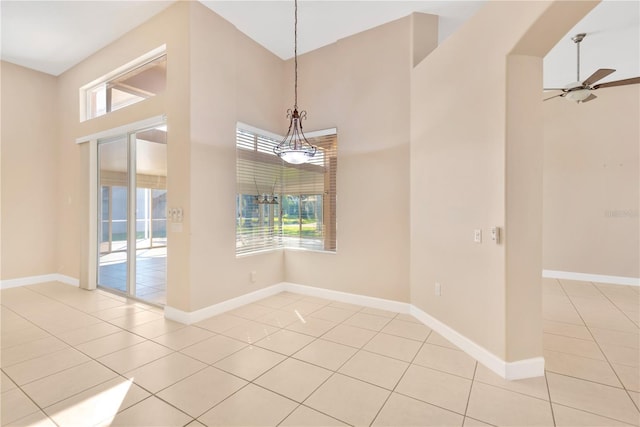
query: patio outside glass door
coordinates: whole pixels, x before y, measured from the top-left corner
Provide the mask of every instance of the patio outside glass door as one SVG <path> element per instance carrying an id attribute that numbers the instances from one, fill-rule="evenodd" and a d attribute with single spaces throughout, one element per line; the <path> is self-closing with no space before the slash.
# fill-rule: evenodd
<path id="1" fill-rule="evenodd" d="M 99 188 L 98 231 L 98 286 L 126 295 L 162 305 L 166 303 L 166 280 L 167 234 L 166 201 L 167 196 L 166 125 L 156 127 L 98 141 Z"/>

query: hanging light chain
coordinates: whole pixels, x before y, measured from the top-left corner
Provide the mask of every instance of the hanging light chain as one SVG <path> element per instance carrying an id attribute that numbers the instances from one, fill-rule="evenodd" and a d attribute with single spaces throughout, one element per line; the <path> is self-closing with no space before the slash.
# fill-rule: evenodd
<path id="1" fill-rule="evenodd" d="M 295 12 L 294 19 L 294 109 L 297 109 L 297 98 L 298 76 L 297 52 L 297 35 L 298 13 L 298 9 L 297 0 L 293 0 L 295 1 L 294 14 Z"/>

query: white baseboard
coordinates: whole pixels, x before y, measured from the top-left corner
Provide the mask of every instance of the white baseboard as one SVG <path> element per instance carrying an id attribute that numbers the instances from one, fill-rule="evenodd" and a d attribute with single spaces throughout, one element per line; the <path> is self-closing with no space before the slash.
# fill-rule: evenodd
<path id="1" fill-rule="evenodd" d="M 314 297 L 329 299 L 341 302 L 389 311 L 408 314 L 410 311 L 410 304 L 391 300 L 355 294 L 338 291 L 291 283 L 283 282 L 286 291 Z"/>
<path id="2" fill-rule="evenodd" d="M 78 287 L 79 285 L 79 280 L 75 278 L 61 274 L 56 273 L 52 274 L 25 277 L 5 280 L 0 280 L 0 289 L 6 289 L 36 284 L 55 281 Z"/>
<path id="3" fill-rule="evenodd" d="M 542 376 L 544 375 L 544 358 L 540 357 L 512 362 L 507 362 L 486 349 L 435 318 L 416 307 L 412 305 L 410 313 L 424 324 L 429 327 L 455 345 L 482 364 L 503 378 L 511 380 Z"/>
<path id="4" fill-rule="evenodd" d="M 640 286 L 640 278 L 629 277 L 592 274 L 584 273 L 549 270 L 543 270 L 542 277 L 547 278 L 574 280 L 601 283 L 635 286 Z"/>
<path id="5" fill-rule="evenodd" d="M 185 324 L 192 324 L 268 297 L 284 291 L 379 309 L 400 313 L 410 314 L 454 344 L 472 357 L 503 378 L 511 380 L 541 376 L 544 375 L 544 359 L 541 357 L 513 362 L 507 362 L 433 317 L 414 306 L 408 303 L 320 288 L 291 283 L 283 282 L 191 312 L 187 312 L 165 305 L 164 312 L 165 318 Z M 0 289 L 5 289 L 42 283 L 56 281 L 79 287 L 79 280 L 68 276 L 56 273 L 44 275 L 5 280 L 0 281 Z M 556 278 L 571 278 L 577 280 L 589 280 L 584 278 L 569 277 L 565 276 Z M 609 283 L 599 279 L 594 281 Z"/>
<path id="6" fill-rule="evenodd" d="M 166 305 L 164 309 L 164 315 L 167 319 L 176 321 L 185 324 L 192 324 L 208 318 L 240 307 L 253 302 L 263 299 L 281 292 L 285 290 L 284 284 L 280 283 L 268 287 L 221 302 L 192 312 L 188 312 Z"/>
<path id="7" fill-rule="evenodd" d="M 192 324 L 213 316 L 235 309 L 248 304 L 284 291 L 321 298 L 330 299 L 337 301 L 396 312 L 403 313 L 409 313 L 409 304 L 395 301 L 320 288 L 283 282 L 277 284 L 191 312 L 186 312 L 169 306 L 165 306 L 164 313 L 166 318 L 185 324 Z"/>
<path id="8" fill-rule="evenodd" d="M 537 357 L 535 358 L 526 359 L 514 362 L 505 362 L 505 375 L 502 377 L 508 380 L 516 380 L 544 376 L 545 362 L 544 357 Z"/>
<path id="9" fill-rule="evenodd" d="M 544 358 L 540 357 L 512 362 L 507 362 L 428 314 L 408 303 L 314 287 L 284 282 L 191 312 L 185 312 L 165 305 L 165 318 L 187 324 L 191 324 L 276 294 L 284 291 L 358 305 L 401 313 L 410 314 L 454 344 L 478 361 L 503 378 L 511 380 L 542 376 L 544 375 Z"/>

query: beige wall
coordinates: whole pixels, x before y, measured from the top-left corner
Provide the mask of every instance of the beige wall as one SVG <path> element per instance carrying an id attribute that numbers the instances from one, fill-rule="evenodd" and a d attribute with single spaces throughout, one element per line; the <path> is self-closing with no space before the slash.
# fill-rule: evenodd
<path id="1" fill-rule="evenodd" d="M 192 311 L 283 280 L 282 253 L 235 259 L 235 120 L 241 120 L 270 130 L 274 128 L 273 120 L 282 110 L 278 81 L 282 79 L 282 62 L 198 2 L 178 2 L 59 77 L 61 138 L 58 152 L 60 184 L 59 205 L 60 226 L 63 233 L 58 242 L 60 272 L 87 282 L 89 219 L 88 205 L 89 149 L 87 144 L 75 145 L 76 138 L 165 113 L 168 127 L 168 206 L 182 208 L 185 213 L 181 231 L 170 230 L 168 238 L 168 305 L 186 311 Z M 78 88 L 162 44 L 167 44 L 167 89 L 165 93 L 102 117 L 79 123 Z M 256 284 L 249 281 L 251 271 L 258 271 Z"/>
<path id="2" fill-rule="evenodd" d="M 191 6 L 190 38 L 191 42 L 191 170 L 191 219 L 192 223 L 191 246 L 191 310 L 202 308 L 284 280 L 283 253 L 279 251 L 236 258 L 235 251 L 236 144 L 235 139 L 236 122 L 240 121 L 273 132 L 277 131 L 285 112 L 282 101 L 283 83 L 283 61 L 238 31 L 232 25 L 196 1 Z M 251 271 L 256 271 L 255 284 L 250 281 Z"/>
<path id="3" fill-rule="evenodd" d="M 508 362 L 542 355 L 540 281 L 542 246 L 539 237 L 542 220 L 542 154 L 534 136 L 542 130 L 539 92 L 542 68 L 539 58 L 595 4 L 587 2 L 488 2 L 477 14 L 414 69 L 411 96 L 411 271 L 410 275 L 412 303 Z M 490 240 L 489 230 L 493 225 L 503 228 L 503 241 L 498 246 Z M 483 230 L 482 244 L 473 243 L 473 229 Z M 435 282 L 442 284 L 442 296 L 434 296 Z M 526 130 L 538 132 L 527 136 Z"/>
<path id="4" fill-rule="evenodd" d="M 75 145 L 76 138 L 166 112 L 169 131 L 168 177 L 170 207 L 183 207 L 185 214 L 182 232 L 169 235 L 169 305 L 188 312 L 284 280 L 284 253 L 278 252 L 235 259 L 234 217 L 235 179 L 235 125 L 237 120 L 275 132 L 282 132 L 286 124 L 285 112 L 291 102 L 285 91 L 291 91 L 291 68 L 197 2 L 176 4 L 58 77 L 60 140 L 57 150 L 58 192 L 56 201 L 60 232 L 55 271 L 80 279 L 82 286 L 88 284 L 89 186 L 89 145 Z M 434 47 L 438 34 L 434 17 L 422 17 L 417 25 L 409 17 L 339 42 L 308 57 L 314 67 L 301 68 L 301 88 L 308 77 L 308 100 L 301 96 L 301 105 L 312 113 L 305 129 L 340 128 L 339 215 L 339 251 L 337 255 L 291 252 L 289 259 L 302 258 L 287 273 L 287 280 L 408 302 L 408 143 L 409 73 L 412 61 Z M 86 122 L 79 122 L 78 88 L 113 69 L 166 42 L 168 54 L 168 81 L 166 93 L 138 104 Z M 377 244 L 362 246 L 362 234 L 376 234 Z M 251 271 L 257 272 L 256 284 L 249 281 Z M 421 40 L 412 43 L 411 34 L 421 34 Z"/>
<path id="5" fill-rule="evenodd" d="M 75 144 L 77 138 L 166 113 L 169 131 L 168 142 L 168 181 L 169 205 L 184 208 L 185 216 L 182 233 L 173 233 L 169 235 L 168 288 L 168 299 L 171 305 L 188 307 L 189 271 L 189 193 L 190 189 L 189 172 L 189 50 L 184 48 L 188 44 L 189 4 L 180 2 L 167 9 L 58 77 L 60 137 L 58 152 L 59 190 L 58 208 L 61 236 L 58 240 L 59 272 L 80 279 L 81 286 L 88 285 L 89 205 L 89 144 Z M 165 93 L 107 115 L 83 122 L 79 121 L 79 88 L 163 44 L 167 44 L 167 88 Z"/>
<path id="6" fill-rule="evenodd" d="M 640 278 L 640 232 L 638 215 L 640 188 L 639 160 L 640 156 L 640 89 L 637 85 L 602 89 L 596 92 L 598 99 L 581 105 L 559 98 L 544 103 L 544 235 L 543 265 L 544 269 L 593 274 Z"/>
<path id="7" fill-rule="evenodd" d="M 58 128 L 56 118 L 56 78 L 9 63 L 1 62 L 1 104 L 2 113 L 1 134 L 2 153 L 1 166 L 1 257 L 0 278 L 4 280 L 52 273 L 56 271 L 56 240 L 58 236 L 56 201 L 58 180 L 56 154 Z"/>
<path id="8" fill-rule="evenodd" d="M 414 58 L 414 47 L 421 56 L 437 45 L 437 18 L 422 16 L 414 22 L 414 17 L 407 17 L 339 41 L 334 44 L 299 57 L 299 106 L 308 111 L 308 120 L 303 124 L 306 130 L 338 127 L 337 216 L 337 254 L 328 254 L 288 250 L 285 255 L 286 281 L 364 295 L 409 302 L 408 276 L 409 268 L 409 108 L 410 72 Z M 289 60 L 287 84 L 293 85 L 292 65 Z M 422 39 L 412 44 L 412 34 L 420 34 Z"/>

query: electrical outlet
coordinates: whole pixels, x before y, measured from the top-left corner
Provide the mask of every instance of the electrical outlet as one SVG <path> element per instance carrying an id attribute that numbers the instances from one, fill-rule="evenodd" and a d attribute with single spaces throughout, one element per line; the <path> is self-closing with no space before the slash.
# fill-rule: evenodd
<path id="1" fill-rule="evenodd" d="M 490 229 L 491 233 L 491 239 L 497 244 L 501 243 L 500 242 L 500 228 L 498 227 L 494 227 Z"/>
<path id="2" fill-rule="evenodd" d="M 436 296 L 441 296 L 441 284 L 436 282 L 434 292 Z"/>
<path id="3" fill-rule="evenodd" d="M 250 275 L 250 279 L 251 283 L 255 283 L 257 279 L 257 272 L 255 271 L 251 271 Z"/>
<path id="4" fill-rule="evenodd" d="M 474 242 L 477 243 L 481 243 L 482 241 L 482 230 L 480 229 L 475 229 L 474 232 Z"/>
<path id="5" fill-rule="evenodd" d="M 168 210 L 168 215 L 171 222 L 178 223 L 182 223 L 183 221 L 183 209 L 181 208 L 172 208 Z"/>

